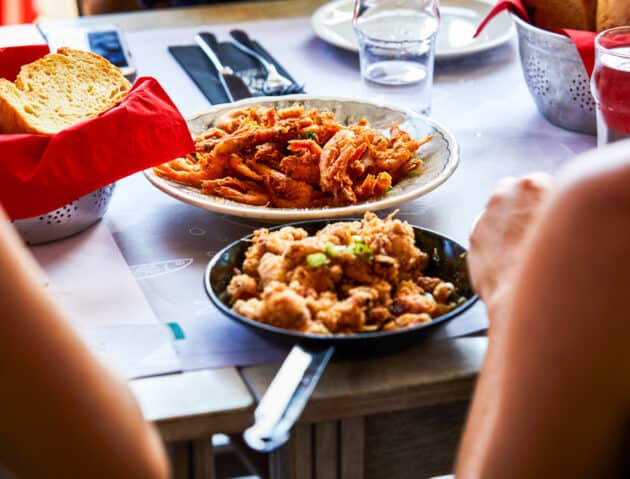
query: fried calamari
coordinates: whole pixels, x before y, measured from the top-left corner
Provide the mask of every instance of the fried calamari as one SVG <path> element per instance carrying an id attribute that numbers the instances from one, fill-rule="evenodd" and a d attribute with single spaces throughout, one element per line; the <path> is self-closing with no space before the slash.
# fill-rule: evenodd
<path id="1" fill-rule="evenodd" d="M 286 227 L 273 231 L 259 229 L 254 233 L 241 270 L 236 272 L 227 288 L 234 311 L 248 318 L 278 327 L 309 333 L 326 334 L 334 333 L 345 334 L 399 329 L 425 323 L 453 309 L 457 303 L 453 284 L 423 274 L 429 260 L 428 254 L 416 247 L 413 229 L 405 222 L 389 217 L 382 220 L 372 213 L 366 213 L 362 221 L 331 223 L 310 237 L 303 228 Z"/>

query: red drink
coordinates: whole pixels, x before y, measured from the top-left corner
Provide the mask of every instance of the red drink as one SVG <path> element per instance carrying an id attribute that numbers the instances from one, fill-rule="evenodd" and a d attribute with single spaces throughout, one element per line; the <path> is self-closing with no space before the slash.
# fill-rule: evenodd
<path id="1" fill-rule="evenodd" d="M 622 27 L 625 32 L 618 32 L 612 35 L 607 33 L 612 33 L 620 29 L 613 29 L 603 33 L 596 39 L 596 63 L 592 81 L 593 94 L 598 106 L 598 141 L 600 145 L 630 137 L 630 33 L 630 29 Z"/>

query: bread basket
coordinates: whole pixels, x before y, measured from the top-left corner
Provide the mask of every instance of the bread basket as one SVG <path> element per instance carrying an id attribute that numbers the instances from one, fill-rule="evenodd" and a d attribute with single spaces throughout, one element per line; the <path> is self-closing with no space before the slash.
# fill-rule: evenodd
<path id="1" fill-rule="evenodd" d="M 13 224 L 26 243 L 31 245 L 44 243 L 62 239 L 81 232 L 102 218 L 107 210 L 116 184 L 112 183 L 61 207 L 57 209 L 38 216 L 13 221 Z"/>
<path id="2" fill-rule="evenodd" d="M 529 90 L 539 110 L 548 121 L 562 128 L 592 135 L 596 135 L 596 106 L 590 90 L 590 81 L 574 43 L 567 37 L 537 27 L 526 22 L 516 15 L 512 14 L 517 30 L 521 63 L 524 76 Z"/>

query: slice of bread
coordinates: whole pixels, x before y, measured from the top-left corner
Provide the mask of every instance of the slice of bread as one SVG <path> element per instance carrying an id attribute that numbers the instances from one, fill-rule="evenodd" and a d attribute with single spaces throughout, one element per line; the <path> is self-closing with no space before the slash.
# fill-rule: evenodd
<path id="1" fill-rule="evenodd" d="M 525 0 L 526 5 L 532 11 L 534 24 L 540 28 L 552 31 L 562 28 L 594 31 L 597 5 L 597 0 Z"/>
<path id="2" fill-rule="evenodd" d="M 57 53 L 49 54 L 34 62 L 23 66 L 14 83 L 0 77 L 0 133 L 29 133 L 54 134 L 83 120 L 93 118 L 121 101 L 130 90 L 131 85 L 118 68 L 102 57 L 93 53 L 69 48 L 60 48 Z"/>
<path id="3" fill-rule="evenodd" d="M 598 0 L 596 26 L 598 32 L 614 27 L 630 25 L 630 2 L 627 0 Z"/>

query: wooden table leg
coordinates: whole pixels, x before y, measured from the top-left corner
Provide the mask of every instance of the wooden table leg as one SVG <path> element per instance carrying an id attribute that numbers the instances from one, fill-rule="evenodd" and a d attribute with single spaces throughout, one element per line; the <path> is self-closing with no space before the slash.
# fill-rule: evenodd
<path id="1" fill-rule="evenodd" d="M 338 479 L 338 462 L 340 455 L 338 437 L 339 422 L 332 421 L 315 424 L 315 479 Z"/>
<path id="2" fill-rule="evenodd" d="M 172 479 L 215 479 L 215 470 L 213 450 L 210 435 L 206 437 L 191 441 L 186 441 L 171 443 L 167 444 L 167 450 L 171 461 Z"/>
<path id="3" fill-rule="evenodd" d="M 357 417 L 346 419 L 341 421 L 340 425 L 341 429 L 340 434 L 340 463 L 341 479 L 364 479 L 364 473 L 365 432 L 365 421 L 363 417 Z"/>
<path id="4" fill-rule="evenodd" d="M 182 442 L 178 442 L 167 444 L 167 452 L 168 452 L 171 464 L 171 475 L 172 479 L 190 479 L 191 475 L 191 443 L 184 441 Z"/>
<path id="5" fill-rule="evenodd" d="M 370 449 L 364 460 L 364 472 L 366 479 L 428 478 L 448 474 L 452 470 L 458 443 L 464 423 L 468 406 L 467 400 L 458 402 L 434 405 L 410 410 L 371 415 L 365 418 L 365 440 Z"/>
<path id="6" fill-rule="evenodd" d="M 313 426 L 309 424 L 298 424 L 293 428 L 291 439 L 288 445 L 288 454 L 287 458 L 288 464 L 288 479 L 313 479 L 314 474 L 313 467 L 313 443 L 312 445 Z"/>
<path id="7" fill-rule="evenodd" d="M 283 451 L 273 453 L 270 459 L 271 479 L 364 479 L 364 446 L 365 420 L 361 416 L 337 421 L 333 421 L 314 424 L 298 424 L 292 431 L 291 439 Z"/>
<path id="8" fill-rule="evenodd" d="M 215 467 L 212 441 L 210 437 L 206 437 L 192 441 L 192 479 L 215 479 Z"/>

